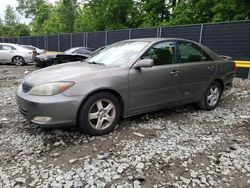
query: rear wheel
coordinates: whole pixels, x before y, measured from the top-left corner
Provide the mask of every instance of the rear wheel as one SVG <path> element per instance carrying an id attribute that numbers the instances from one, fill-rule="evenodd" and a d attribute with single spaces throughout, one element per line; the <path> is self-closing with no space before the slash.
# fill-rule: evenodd
<path id="1" fill-rule="evenodd" d="M 92 135 L 98 136 L 106 134 L 110 132 L 115 126 L 119 120 L 120 118 L 121 111 L 120 104 L 118 100 L 113 94 L 106 92 L 101 92 L 92 96 L 88 99 L 87 100 L 81 108 L 79 112 L 78 119 L 78 124 L 81 130 L 87 134 Z"/>
<path id="2" fill-rule="evenodd" d="M 207 110 L 211 110 L 215 109 L 218 105 L 219 104 L 222 92 L 222 88 L 219 82 L 213 81 L 209 86 L 205 92 L 199 104 L 198 104 L 200 108 Z"/>
<path id="3" fill-rule="evenodd" d="M 25 65 L 25 61 L 23 57 L 19 56 L 16 56 L 12 58 L 12 63 L 16 65 L 17 66 L 21 66 Z"/>

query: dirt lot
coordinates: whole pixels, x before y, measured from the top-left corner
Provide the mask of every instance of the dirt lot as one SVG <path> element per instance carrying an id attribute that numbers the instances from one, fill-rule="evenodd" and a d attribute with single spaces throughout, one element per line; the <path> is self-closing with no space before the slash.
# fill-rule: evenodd
<path id="1" fill-rule="evenodd" d="M 156 188 L 162 187 L 250 187 L 250 80 L 235 79 L 233 88 L 225 92 L 218 108 L 213 111 L 201 111 L 194 105 L 189 105 L 134 117 L 122 120 L 116 130 L 108 135 L 100 137 L 90 137 L 80 133 L 77 128 L 65 129 L 42 129 L 25 121 L 17 111 L 15 100 L 15 91 L 20 81 L 27 73 L 36 70 L 31 66 L 18 67 L 3 65 L 0 68 L 0 187 L 112 187 L 136 187 Z"/>

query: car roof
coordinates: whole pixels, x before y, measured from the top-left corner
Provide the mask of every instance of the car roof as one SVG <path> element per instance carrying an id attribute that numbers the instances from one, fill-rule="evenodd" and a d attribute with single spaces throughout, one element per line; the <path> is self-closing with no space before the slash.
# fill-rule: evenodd
<path id="1" fill-rule="evenodd" d="M 0 43 L 2 45 L 18 45 L 20 44 L 8 43 Z"/>
<path id="2" fill-rule="evenodd" d="M 127 41 L 134 41 L 149 42 L 156 42 L 169 40 L 180 41 L 187 41 L 194 42 L 196 41 L 187 40 L 189 39 L 177 38 L 140 38 L 138 39 L 134 39 L 124 40 Z"/>

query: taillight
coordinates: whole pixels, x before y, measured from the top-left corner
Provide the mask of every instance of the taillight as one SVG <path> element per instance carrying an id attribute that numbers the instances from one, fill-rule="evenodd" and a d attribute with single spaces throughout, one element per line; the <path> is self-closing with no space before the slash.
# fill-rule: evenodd
<path id="1" fill-rule="evenodd" d="M 233 65 L 233 70 L 236 70 L 236 62 L 234 60 Z"/>

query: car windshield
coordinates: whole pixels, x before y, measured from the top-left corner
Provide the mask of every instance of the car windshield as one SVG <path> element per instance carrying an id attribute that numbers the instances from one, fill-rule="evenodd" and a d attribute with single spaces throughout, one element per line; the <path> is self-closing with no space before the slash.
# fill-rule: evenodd
<path id="1" fill-rule="evenodd" d="M 70 54 L 76 51 L 78 48 L 71 48 L 63 52 L 65 54 Z"/>
<path id="2" fill-rule="evenodd" d="M 30 50 L 35 50 L 35 48 L 31 46 L 24 46 L 26 45 L 22 46 L 23 47 Z"/>
<path id="3" fill-rule="evenodd" d="M 87 62 L 97 64 L 102 64 L 106 66 L 116 67 L 114 66 L 124 67 L 128 66 L 128 63 L 136 57 L 141 50 L 146 47 L 149 43 L 150 42 L 144 41 L 125 41 L 127 42 L 123 42 L 117 43 L 113 45 L 108 46 L 100 50 L 95 52 L 91 57 L 86 60 Z"/>

